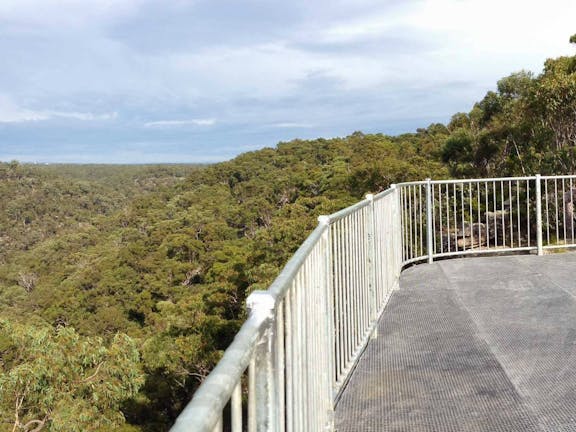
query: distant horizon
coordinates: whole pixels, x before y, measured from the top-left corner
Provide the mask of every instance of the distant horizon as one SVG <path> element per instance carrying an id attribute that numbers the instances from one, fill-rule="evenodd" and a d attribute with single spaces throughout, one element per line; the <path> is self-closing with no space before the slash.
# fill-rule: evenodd
<path id="1" fill-rule="evenodd" d="M 81 166 L 158 166 L 171 165 L 176 166 L 180 165 L 185 166 L 199 166 L 210 165 L 220 162 L 206 163 L 184 163 L 186 162 L 178 163 L 169 162 L 147 163 L 85 163 L 63 162 L 30 162 L 15 160 L 9 161 L 0 161 L 0 163 L 8 163 L 16 162 L 20 165 L 37 165 L 52 166 L 63 165 L 70 166 L 68 165 Z"/>
<path id="2" fill-rule="evenodd" d="M 574 32 L 575 1 L 551 0 L 544 4 L 510 0 L 391 0 L 294 1 L 271 4 L 257 0 L 205 0 L 162 2 L 143 0 L 119 0 L 112 2 L 97 0 L 1 0 L 0 5 L 0 51 L 6 60 L 0 80 L 0 160 L 44 163 L 109 164 L 200 163 L 218 163 L 244 153 L 295 139 L 346 136 L 356 130 L 391 135 L 405 134 L 433 123 L 446 123 L 456 112 L 467 112 L 503 77 L 523 69 L 538 74 L 547 58 L 575 54 L 568 40 Z"/>
<path id="3" fill-rule="evenodd" d="M 271 145 L 265 145 L 253 148 L 248 148 L 244 150 L 225 158 L 217 160 L 208 160 L 200 162 L 194 161 L 178 161 L 158 162 L 154 161 L 142 162 L 104 162 L 82 161 L 47 161 L 15 159 L 0 159 L 0 162 L 5 163 L 15 161 L 24 164 L 49 165 L 141 165 L 210 165 L 231 160 L 240 155 L 247 152 L 256 151 L 268 148 L 276 148 L 279 144 L 296 140 L 334 139 L 339 138 L 344 138 L 351 135 L 356 132 L 360 132 L 366 134 L 381 134 L 386 136 L 395 137 L 404 134 L 417 133 L 417 129 L 426 128 L 432 124 L 446 124 L 449 122 L 433 121 L 424 126 L 419 126 L 415 127 L 411 130 L 403 131 L 399 131 L 395 133 L 389 133 L 374 131 L 369 132 L 360 130 L 355 130 L 345 134 L 340 135 L 322 136 L 317 136 L 305 138 L 301 137 L 296 137 L 289 139 L 281 140 Z"/>

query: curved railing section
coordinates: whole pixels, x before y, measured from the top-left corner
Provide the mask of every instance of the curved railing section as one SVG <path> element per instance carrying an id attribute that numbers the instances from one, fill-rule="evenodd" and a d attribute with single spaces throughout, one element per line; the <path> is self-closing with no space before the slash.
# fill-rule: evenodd
<path id="1" fill-rule="evenodd" d="M 333 430 L 334 407 L 358 359 L 370 338 L 375 336 L 377 322 L 393 290 L 397 288 L 401 269 L 408 264 L 461 255 L 531 251 L 541 254 L 547 249 L 575 247 L 574 204 L 576 196 L 576 176 L 528 177 L 410 182 L 398 185 L 329 216 L 320 216 L 318 226 L 300 247 L 268 290 L 254 292 L 247 299 L 248 317 L 220 362 L 204 382 L 177 420 L 171 431 L 269 431 L 284 432 Z"/>
<path id="2" fill-rule="evenodd" d="M 526 177 L 501 178 L 410 182 L 399 185 L 402 223 L 402 260 L 404 265 L 425 260 L 431 262 L 435 259 L 473 254 L 486 254 L 534 251 L 541 255 L 547 250 L 575 247 L 574 206 L 576 199 L 576 176 L 536 176 Z"/>

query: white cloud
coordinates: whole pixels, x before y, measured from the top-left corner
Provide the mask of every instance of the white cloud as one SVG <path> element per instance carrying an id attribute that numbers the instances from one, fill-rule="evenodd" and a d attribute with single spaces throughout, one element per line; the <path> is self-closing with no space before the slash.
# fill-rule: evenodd
<path id="1" fill-rule="evenodd" d="M 46 120 L 50 117 L 44 113 L 38 112 L 20 107 L 8 98 L 0 95 L 0 123 L 14 123 L 36 121 Z"/>
<path id="2" fill-rule="evenodd" d="M 309 128 L 313 127 L 313 125 L 308 123 L 288 122 L 279 122 L 281 123 L 276 123 L 271 125 L 272 127 L 279 128 Z"/>
<path id="3" fill-rule="evenodd" d="M 33 110 L 22 107 L 17 104 L 10 98 L 4 95 L 0 95 L 0 123 L 17 123 L 43 121 L 59 118 L 65 118 L 83 121 L 95 121 L 112 120 L 117 118 L 118 114 L 117 112 L 97 114 L 86 112 L 73 112 L 49 110 Z"/>
<path id="4" fill-rule="evenodd" d="M 125 17 L 136 12 L 138 8 L 146 0 L 1 0 L 0 5 L 0 20 L 4 25 L 4 30 L 21 32 L 36 33 L 44 29 L 50 29 L 51 31 L 64 32 L 72 30 L 98 27 L 99 25 L 112 22 L 117 19 Z"/>
<path id="5" fill-rule="evenodd" d="M 206 119 L 198 119 L 176 120 L 163 120 L 148 122 L 144 124 L 147 127 L 177 127 L 189 125 L 202 126 L 211 126 L 215 124 L 217 120 L 210 118 Z"/>
<path id="6" fill-rule="evenodd" d="M 355 41 L 384 34 L 391 28 L 394 23 L 389 16 L 384 15 L 382 16 L 377 16 L 363 17 L 359 19 L 353 19 L 343 23 L 338 23 L 323 30 L 319 34 L 319 40 L 323 42 L 348 42 Z"/>
<path id="7" fill-rule="evenodd" d="M 47 118 L 54 118 L 56 117 L 67 118 L 84 121 L 93 121 L 112 120 L 118 117 L 118 112 L 99 114 L 80 112 L 74 112 L 52 111 L 43 111 L 40 113 L 47 115 Z"/>

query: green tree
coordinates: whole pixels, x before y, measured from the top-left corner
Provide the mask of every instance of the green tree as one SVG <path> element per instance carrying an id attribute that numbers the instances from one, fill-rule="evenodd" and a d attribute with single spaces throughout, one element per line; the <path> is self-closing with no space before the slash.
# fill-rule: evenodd
<path id="1" fill-rule="evenodd" d="M 134 341 L 127 336 L 117 334 L 108 346 L 99 337 L 82 337 L 71 328 L 41 328 L 11 323 L 5 320 L 0 322 L 0 406 L 4 430 L 33 432 L 45 431 L 103 431 L 122 425 L 125 421 L 120 409 L 122 402 L 134 396 L 144 381 L 139 364 L 139 355 Z"/>

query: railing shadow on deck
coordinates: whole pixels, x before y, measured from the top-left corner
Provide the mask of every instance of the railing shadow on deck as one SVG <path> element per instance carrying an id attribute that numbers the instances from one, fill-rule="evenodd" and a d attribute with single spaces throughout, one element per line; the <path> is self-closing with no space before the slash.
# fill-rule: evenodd
<path id="1" fill-rule="evenodd" d="M 574 225 L 574 202 L 576 198 L 576 176 L 536 176 L 526 177 L 456 180 L 429 180 L 392 185 L 389 189 L 329 216 L 320 216 L 318 225 L 297 251 L 267 291 L 255 291 L 247 299 L 248 317 L 221 360 L 197 391 L 172 428 L 171 432 L 192 431 L 330 431 L 334 429 L 333 416 L 335 404 L 369 339 L 375 336 L 377 322 L 393 290 L 397 289 L 401 271 L 407 265 L 449 257 L 484 254 L 531 252 L 541 255 L 548 249 L 576 247 Z"/>

